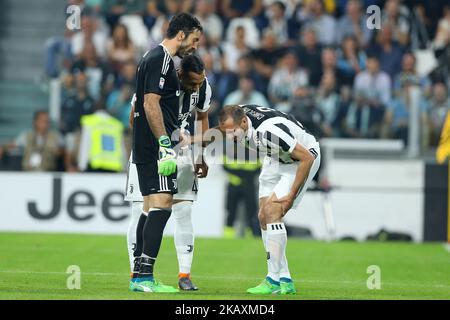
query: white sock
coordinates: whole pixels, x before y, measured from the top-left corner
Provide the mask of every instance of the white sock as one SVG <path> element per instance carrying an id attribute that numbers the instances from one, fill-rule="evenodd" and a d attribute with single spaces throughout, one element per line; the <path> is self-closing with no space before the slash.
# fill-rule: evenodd
<path id="1" fill-rule="evenodd" d="M 267 238 L 266 243 L 268 255 L 268 276 L 274 280 L 279 281 L 280 277 L 281 265 L 287 241 L 287 236 L 285 227 L 283 223 L 274 223 L 270 224 L 267 224 Z"/>
<path id="2" fill-rule="evenodd" d="M 194 234 L 192 222 L 191 218 L 192 206 L 192 202 L 188 201 L 183 201 L 172 206 L 172 214 L 175 222 L 174 239 L 177 255 L 179 266 L 179 272 L 188 274 L 190 273 L 192 264 L 194 247 Z"/>
<path id="3" fill-rule="evenodd" d="M 136 230 L 139 219 L 142 212 L 142 208 L 143 202 L 131 202 L 130 207 L 130 217 L 127 234 L 127 245 L 131 272 L 133 272 L 134 262 L 134 249 L 136 245 Z"/>
<path id="4" fill-rule="evenodd" d="M 280 263 L 280 279 L 282 278 L 287 279 L 291 279 L 291 275 L 289 270 L 288 263 L 286 255 L 287 239 L 287 232 L 285 228 L 284 223 L 283 225 L 285 232 L 285 240 L 284 244 L 283 253 Z"/>
<path id="5" fill-rule="evenodd" d="M 267 239 L 267 230 L 265 230 L 261 229 L 261 234 L 264 247 L 264 248 L 267 253 L 267 247 L 266 243 Z"/>

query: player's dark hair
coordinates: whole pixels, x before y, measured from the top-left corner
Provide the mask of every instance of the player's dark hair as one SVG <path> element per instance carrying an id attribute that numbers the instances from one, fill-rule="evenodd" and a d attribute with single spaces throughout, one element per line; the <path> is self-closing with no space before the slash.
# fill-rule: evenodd
<path id="1" fill-rule="evenodd" d="M 191 54 L 189 55 L 184 56 L 181 62 L 181 67 L 182 71 L 186 73 L 193 72 L 198 74 L 203 72 L 206 69 L 202 60 L 198 55 L 194 54 Z"/>
<path id="2" fill-rule="evenodd" d="M 234 125 L 240 123 L 245 116 L 245 114 L 242 108 L 238 105 L 227 105 L 220 111 L 219 116 L 219 124 L 223 124 L 229 117 L 232 117 Z"/>
<path id="3" fill-rule="evenodd" d="M 198 30 L 203 33 L 203 29 L 198 19 L 192 15 L 188 13 L 180 13 L 174 16 L 173 16 L 169 23 L 169 25 L 165 36 L 169 39 L 173 39 L 177 35 L 179 31 L 183 31 L 185 33 L 186 37 L 195 30 Z"/>

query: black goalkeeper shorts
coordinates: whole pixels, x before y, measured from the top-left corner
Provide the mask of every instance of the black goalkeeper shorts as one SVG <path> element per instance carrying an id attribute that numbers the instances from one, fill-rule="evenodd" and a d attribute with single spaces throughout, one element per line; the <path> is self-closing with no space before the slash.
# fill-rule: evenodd
<path id="1" fill-rule="evenodd" d="M 158 166 L 156 161 L 148 163 L 142 164 L 136 164 L 137 171 L 138 175 L 139 185 L 141 192 L 142 196 L 146 196 L 151 194 L 164 193 L 176 194 L 178 192 L 177 183 L 177 171 L 169 176 L 163 176 L 158 174 Z"/>

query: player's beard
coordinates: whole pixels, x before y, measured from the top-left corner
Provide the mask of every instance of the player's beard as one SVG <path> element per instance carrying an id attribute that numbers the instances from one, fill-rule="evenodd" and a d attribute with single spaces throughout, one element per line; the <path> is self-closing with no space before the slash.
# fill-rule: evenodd
<path id="1" fill-rule="evenodd" d="M 183 57 L 188 55 L 194 52 L 196 51 L 194 50 L 196 49 L 192 48 L 188 50 L 188 46 L 187 46 L 185 41 L 183 41 L 180 46 L 179 51 L 178 49 L 177 55 L 178 57 L 183 58 Z"/>

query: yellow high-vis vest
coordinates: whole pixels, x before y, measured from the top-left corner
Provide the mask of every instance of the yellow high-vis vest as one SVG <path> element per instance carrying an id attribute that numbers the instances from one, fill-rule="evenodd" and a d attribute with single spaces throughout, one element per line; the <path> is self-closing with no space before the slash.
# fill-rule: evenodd
<path id="1" fill-rule="evenodd" d="M 446 119 L 442 130 L 439 144 L 436 153 L 436 159 L 439 164 L 443 164 L 447 162 L 450 156 L 450 112 L 447 112 Z"/>
<path id="2" fill-rule="evenodd" d="M 82 126 L 90 130 L 90 138 L 89 163 L 92 169 L 99 169 L 115 171 L 121 171 L 123 168 L 123 152 L 122 148 L 123 144 L 123 134 L 124 128 L 121 122 L 113 117 L 107 117 L 96 114 L 83 116 L 81 119 Z"/>

